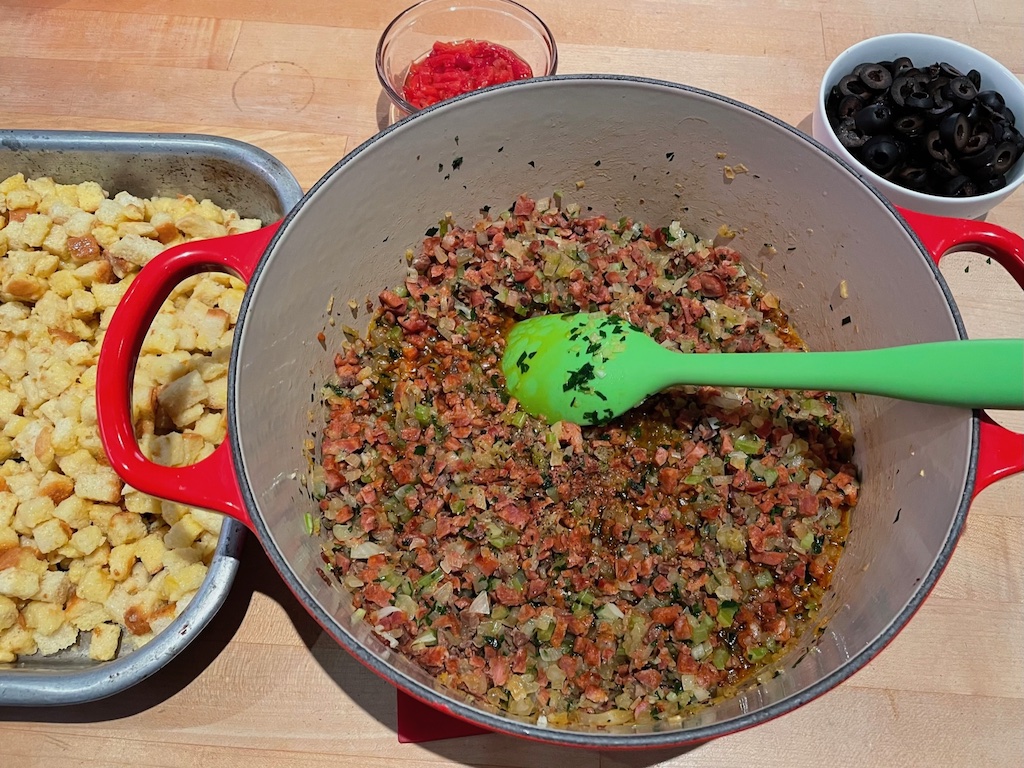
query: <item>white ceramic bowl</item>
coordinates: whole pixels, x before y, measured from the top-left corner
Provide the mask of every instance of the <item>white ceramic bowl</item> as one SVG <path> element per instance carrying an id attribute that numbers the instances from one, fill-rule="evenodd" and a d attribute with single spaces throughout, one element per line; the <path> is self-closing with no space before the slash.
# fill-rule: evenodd
<path id="1" fill-rule="evenodd" d="M 1017 118 L 1017 130 L 1024 130 L 1024 85 L 1008 69 L 986 54 L 956 41 L 926 34 L 899 33 L 869 38 L 851 46 L 832 62 L 822 79 L 813 115 L 813 136 L 848 162 L 872 185 L 896 205 L 929 214 L 973 219 L 981 217 L 1016 191 L 1024 182 L 1024 159 L 1019 159 L 1006 175 L 1007 185 L 997 191 L 971 197 L 944 197 L 922 193 L 897 185 L 872 172 L 841 144 L 831 127 L 825 111 L 825 102 L 831 89 L 860 63 L 890 61 L 901 56 L 909 57 L 918 68 L 941 62 L 949 63 L 963 72 L 976 69 L 982 74 L 982 90 L 997 90 Z"/>

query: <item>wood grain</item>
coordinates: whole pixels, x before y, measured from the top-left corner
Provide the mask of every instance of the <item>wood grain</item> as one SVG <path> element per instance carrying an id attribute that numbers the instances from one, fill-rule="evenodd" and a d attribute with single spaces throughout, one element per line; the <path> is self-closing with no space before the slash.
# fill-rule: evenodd
<path id="1" fill-rule="evenodd" d="M 0 709 L 0 766 L 200 766 L 218 768 L 333 766 L 436 768 L 443 766 L 561 766 L 565 768 L 893 766 L 1024 766 L 1024 476 L 999 482 L 976 497 L 960 543 L 936 588 L 909 626 L 866 668 L 820 699 L 774 722 L 691 749 L 612 753 L 558 749 L 495 735 L 419 745 L 397 743 L 394 691 L 328 640 L 287 591 L 254 541 L 249 540 L 230 602 L 187 651 L 150 679 L 112 700 L 59 709 Z M 0 0 L 0 125 L 19 128 L 202 132 L 248 141 L 281 158 L 307 190 L 335 162 L 386 124 L 386 105 L 375 77 L 372 57 L 380 31 L 410 0 L 312 2 L 229 0 Z M 918 31 L 953 36 L 1003 61 L 1018 77 L 1024 73 L 1024 13 L 1019 0 L 733 0 L 527 0 L 552 28 L 559 42 L 560 72 L 625 72 L 683 82 L 743 100 L 807 131 L 820 77 L 831 57 L 862 37 L 894 31 Z M 1022 291 L 1002 269 L 975 253 L 944 258 L 942 269 L 971 336 L 1024 337 Z M 1024 231 L 1024 193 L 1019 192 L 989 215 L 991 222 Z M 1024 413 L 999 414 L 1000 422 L 1024 432 Z"/>

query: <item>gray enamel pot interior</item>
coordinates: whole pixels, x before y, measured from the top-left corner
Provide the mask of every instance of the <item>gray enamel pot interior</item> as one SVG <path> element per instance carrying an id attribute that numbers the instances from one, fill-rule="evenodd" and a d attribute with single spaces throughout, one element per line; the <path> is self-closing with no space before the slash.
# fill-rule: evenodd
<path id="1" fill-rule="evenodd" d="M 255 526 L 272 559 L 306 607 L 335 639 L 371 668 L 413 695 L 487 728 L 558 743 L 610 747 L 675 745 L 714 737 L 778 716 L 827 691 L 864 665 L 910 618 L 938 577 L 961 530 L 972 483 L 977 423 L 968 411 L 868 397 L 844 398 L 853 418 L 863 485 L 850 539 L 822 612 L 826 619 L 755 685 L 678 723 L 599 732 L 552 729 L 498 715 L 440 690 L 425 673 L 392 652 L 360 623 L 352 624 L 350 600 L 334 580 L 321 578 L 320 543 L 303 531 L 303 513 L 317 509 L 298 480 L 307 469 L 302 442 L 315 437 L 323 417 L 318 392 L 333 372 L 331 351 L 341 343 L 343 323 L 365 329 L 364 301 L 405 278 L 405 250 L 417 247 L 427 229 L 450 210 L 460 222 L 471 223 L 485 204 L 501 211 L 521 192 L 540 198 L 560 189 L 567 199 L 614 218 L 624 215 L 659 225 L 674 220 L 709 238 L 724 224 L 740 232 L 732 244 L 764 273 L 764 282 L 781 300 L 808 344 L 815 350 L 844 350 L 961 338 L 964 332 L 944 283 L 921 245 L 892 208 L 836 158 L 802 134 L 772 118 L 722 97 L 667 83 L 608 76 L 545 78 L 481 92 L 418 114 L 360 146 L 327 174 L 292 212 L 260 264 L 244 306 L 232 369 L 230 413 L 235 461 Z M 346 302 L 352 298 L 362 307 L 355 321 Z M 323 331 L 327 352 L 316 338 Z"/>

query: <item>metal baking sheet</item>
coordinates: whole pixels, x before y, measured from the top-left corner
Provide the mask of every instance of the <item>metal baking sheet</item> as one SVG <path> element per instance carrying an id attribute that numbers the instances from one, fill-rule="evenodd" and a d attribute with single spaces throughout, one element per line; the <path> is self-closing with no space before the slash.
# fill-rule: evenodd
<path id="1" fill-rule="evenodd" d="M 124 190 L 141 197 L 189 194 L 267 223 L 279 220 L 302 196 L 300 185 L 283 164 L 268 153 L 243 142 L 208 135 L 58 131 L 0 130 L 0 179 L 21 171 L 27 178 L 47 176 L 60 183 L 97 182 L 112 194 Z M 206 579 L 193 600 L 176 620 L 141 649 L 125 652 L 109 662 L 92 661 L 80 644 L 52 657 L 28 656 L 9 664 L 0 664 L 0 706 L 51 706 L 81 703 L 109 697 L 149 677 L 185 649 L 224 604 L 237 571 L 244 538 L 244 525 L 226 518 Z"/>

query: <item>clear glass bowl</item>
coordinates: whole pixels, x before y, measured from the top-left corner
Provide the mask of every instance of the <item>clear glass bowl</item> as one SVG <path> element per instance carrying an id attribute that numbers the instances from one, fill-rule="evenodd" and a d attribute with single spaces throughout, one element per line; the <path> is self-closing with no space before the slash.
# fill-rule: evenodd
<path id="1" fill-rule="evenodd" d="M 392 122 L 418 110 L 402 96 L 404 83 L 411 64 L 427 55 L 436 41 L 451 42 L 474 39 L 491 42 L 509 48 L 530 66 L 534 76 L 555 74 L 557 64 L 557 48 L 551 31 L 536 14 L 513 0 L 472 0 L 466 3 L 458 3 L 451 0 L 422 0 L 397 16 L 385 29 L 378 43 L 376 54 L 376 71 L 383 88 L 392 103 Z"/>

